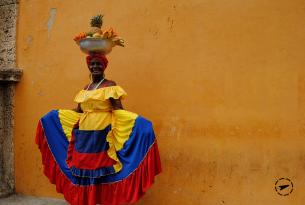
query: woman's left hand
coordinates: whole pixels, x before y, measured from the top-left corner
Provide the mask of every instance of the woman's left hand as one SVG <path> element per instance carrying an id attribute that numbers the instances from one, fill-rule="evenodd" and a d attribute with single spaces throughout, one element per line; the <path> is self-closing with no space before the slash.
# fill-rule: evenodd
<path id="1" fill-rule="evenodd" d="M 110 101 L 114 110 L 124 109 L 123 108 L 123 107 L 120 99 L 109 98 Z"/>

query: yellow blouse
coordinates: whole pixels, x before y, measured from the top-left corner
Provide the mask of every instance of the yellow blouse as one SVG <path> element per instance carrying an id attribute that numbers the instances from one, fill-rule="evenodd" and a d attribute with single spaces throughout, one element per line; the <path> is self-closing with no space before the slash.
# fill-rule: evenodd
<path id="1" fill-rule="evenodd" d="M 128 139 L 132 131 L 135 121 L 138 116 L 136 113 L 131 112 L 124 110 L 112 110 L 112 106 L 109 99 L 111 98 L 118 99 L 122 99 L 128 94 L 119 86 L 108 86 L 110 87 L 105 87 L 94 90 L 82 90 L 78 92 L 74 100 L 76 103 L 80 103 L 83 113 L 78 113 L 72 110 L 59 110 L 59 117 L 63 130 L 70 142 L 71 138 L 72 130 L 75 124 L 79 122 L 79 130 L 102 130 L 110 124 L 112 125 L 111 130 L 107 133 L 106 139 L 109 144 L 109 148 L 107 152 L 110 158 L 118 162 L 113 166 L 117 173 L 119 171 L 122 169 L 122 164 L 117 157 L 116 152 L 122 149 L 125 143 Z"/>
<path id="2" fill-rule="evenodd" d="M 79 130 L 102 130 L 106 128 L 112 121 L 112 107 L 111 103 L 109 99 L 111 98 L 118 99 L 123 99 L 127 94 L 121 87 L 116 85 L 116 86 L 103 87 L 98 89 L 92 90 L 82 90 L 78 92 L 74 100 L 77 103 L 79 103 L 83 112 L 80 116 L 79 123 Z"/>

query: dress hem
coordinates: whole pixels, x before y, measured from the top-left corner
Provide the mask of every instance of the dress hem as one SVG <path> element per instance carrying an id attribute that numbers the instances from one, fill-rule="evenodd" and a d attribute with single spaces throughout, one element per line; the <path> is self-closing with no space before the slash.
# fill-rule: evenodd
<path id="1" fill-rule="evenodd" d="M 154 182 L 154 177 L 160 173 L 161 173 L 161 166 L 157 143 L 155 142 L 148 151 L 146 156 L 135 171 L 125 178 L 119 181 L 108 183 L 104 183 L 92 185 L 81 185 L 73 184 L 63 172 L 62 172 L 51 151 L 45 136 L 41 122 L 39 120 L 36 133 L 35 141 L 39 148 L 42 156 L 43 172 L 47 177 L 51 183 L 56 185 L 56 191 L 63 194 L 66 201 L 72 205 L 95 205 L 99 203 L 105 205 L 110 205 L 129 204 L 134 203 L 140 199 Z"/>

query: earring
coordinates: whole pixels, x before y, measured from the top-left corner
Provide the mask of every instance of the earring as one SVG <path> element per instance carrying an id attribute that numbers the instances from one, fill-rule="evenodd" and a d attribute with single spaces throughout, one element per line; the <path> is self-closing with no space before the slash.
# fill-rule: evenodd
<path id="1" fill-rule="evenodd" d="M 92 73 L 90 73 L 89 76 L 90 82 L 92 82 Z"/>

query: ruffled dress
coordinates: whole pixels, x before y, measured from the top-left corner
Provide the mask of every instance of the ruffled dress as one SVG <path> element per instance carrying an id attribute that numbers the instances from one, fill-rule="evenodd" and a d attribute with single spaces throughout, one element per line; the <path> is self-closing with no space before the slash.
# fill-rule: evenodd
<path id="1" fill-rule="evenodd" d="M 81 90 L 76 96 L 74 101 L 80 104 L 84 113 L 78 113 L 71 110 L 53 110 L 41 118 L 38 124 L 35 141 L 41 151 L 44 168 L 44 174 L 49 178 L 50 182 L 56 185 L 57 192 L 62 193 L 67 202 L 73 205 L 94 205 L 98 204 L 109 205 L 130 204 L 136 202 L 154 182 L 154 177 L 161 172 L 161 166 L 158 148 L 152 125 L 150 121 L 134 113 L 124 110 L 113 110 L 110 102 L 110 98 L 119 99 L 124 99 L 127 94 L 121 87 L 116 85 L 87 91 Z"/>

